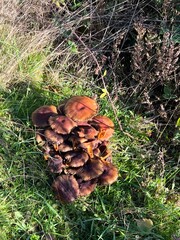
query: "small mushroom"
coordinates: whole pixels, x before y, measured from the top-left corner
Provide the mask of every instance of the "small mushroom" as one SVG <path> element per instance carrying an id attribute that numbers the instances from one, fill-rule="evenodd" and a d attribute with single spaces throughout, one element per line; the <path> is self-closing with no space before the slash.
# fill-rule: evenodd
<path id="1" fill-rule="evenodd" d="M 83 167 L 81 171 L 76 174 L 81 177 L 84 181 L 87 181 L 98 177 L 102 174 L 104 170 L 104 166 L 102 162 L 94 159 L 89 159 Z"/>
<path id="2" fill-rule="evenodd" d="M 99 130 L 98 139 L 103 140 L 107 140 L 113 135 L 114 131 L 114 124 L 111 119 L 106 116 L 100 115 L 98 115 L 94 117 L 93 118 L 91 122 L 91 125 L 95 127 L 95 128 Z"/>
<path id="3" fill-rule="evenodd" d="M 63 164 L 63 160 L 61 156 L 59 155 L 55 155 L 55 156 L 48 159 L 48 166 L 51 172 L 54 173 L 60 173 L 64 170 L 62 169 L 66 166 Z"/>
<path id="4" fill-rule="evenodd" d="M 63 137 L 52 130 L 51 129 L 47 129 L 46 131 L 45 129 L 44 135 L 47 141 L 53 144 L 54 148 L 57 152 L 58 149 L 58 147 L 62 142 L 63 144 L 64 139 Z"/>
<path id="5" fill-rule="evenodd" d="M 97 102 L 93 99 L 90 98 L 86 96 L 74 96 L 67 101 L 64 108 L 65 115 L 75 121 L 79 122 L 83 122 L 90 119 L 97 114 L 98 108 L 99 108 Z"/>
<path id="6" fill-rule="evenodd" d="M 100 177 L 99 175 L 98 182 L 101 185 L 110 185 L 116 181 L 118 177 L 118 171 L 117 167 L 113 165 L 113 164 L 109 162 L 103 161 L 104 167 L 104 171 L 102 175 Z"/>
<path id="7" fill-rule="evenodd" d="M 72 202 L 77 199 L 77 198 L 79 195 L 79 185 L 77 181 L 74 176 L 70 175 L 60 175 L 62 176 L 58 176 L 54 181 L 52 185 L 53 188 L 57 199 L 63 203 L 68 203 Z"/>
<path id="8" fill-rule="evenodd" d="M 89 181 L 81 181 L 79 184 L 80 192 L 80 196 L 82 197 L 90 195 L 94 190 L 97 185 L 97 180 L 95 179 L 93 179 Z"/>
<path id="9" fill-rule="evenodd" d="M 59 116 L 51 117 L 49 118 L 49 122 L 51 127 L 56 133 L 61 134 L 69 134 L 71 131 L 76 125 L 76 123 L 69 118 L 65 116 L 61 115 L 57 115 Z"/>
<path id="10" fill-rule="evenodd" d="M 82 151 L 83 152 L 77 151 L 79 152 L 67 152 L 64 157 L 64 158 L 68 160 L 68 166 L 73 167 L 80 167 L 84 165 L 86 163 L 89 158 L 88 154 L 87 153 Z"/>
<path id="11" fill-rule="evenodd" d="M 50 106 L 46 105 L 44 106 L 42 106 L 37 109 L 33 112 L 31 118 L 32 116 L 32 121 L 34 126 L 39 127 L 45 127 L 49 126 L 49 122 L 48 121 L 50 117 L 50 116 L 54 116 L 57 115 L 57 110 L 55 106 L 51 105 Z"/>

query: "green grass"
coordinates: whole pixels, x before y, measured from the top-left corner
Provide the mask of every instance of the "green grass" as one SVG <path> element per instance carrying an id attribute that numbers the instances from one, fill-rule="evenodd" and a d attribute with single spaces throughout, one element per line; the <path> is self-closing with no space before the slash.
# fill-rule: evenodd
<path id="1" fill-rule="evenodd" d="M 32 111 L 43 104 L 54 104 L 56 105 L 66 97 L 76 94 L 83 94 L 84 90 L 82 82 L 80 82 L 69 89 L 68 94 L 65 93 L 67 86 L 65 81 L 64 83 L 65 87 L 60 89 L 62 93 L 57 93 L 47 90 L 46 84 L 36 85 L 18 85 L 7 91 L 1 92 L 0 110 L 0 129 L 1 137 L 0 160 L 1 160 L 0 171 L 1 188 L 0 189 L 1 207 L 0 215 L 1 239 L 45 239 L 49 234 L 57 239 L 114 239 L 170 239 L 178 230 L 178 212 L 177 199 L 172 199 L 168 201 L 169 196 L 175 196 L 172 183 L 166 186 L 166 181 L 172 182 L 178 171 L 175 169 L 161 177 L 152 169 L 156 164 L 153 160 L 150 153 L 150 141 L 146 133 L 148 128 L 153 128 L 148 125 L 139 131 L 138 124 L 142 123 L 142 118 L 119 106 L 117 111 L 118 117 L 122 120 L 123 128 L 133 136 L 133 140 L 125 135 L 116 126 L 116 131 L 111 144 L 113 151 L 113 160 L 119 169 L 119 180 L 110 187 L 98 187 L 93 194 L 86 198 L 82 198 L 71 204 L 67 205 L 62 205 L 55 200 L 51 187 L 53 176 L 49 173 L 41 152 L 36 145 L 34 138 L 34 134 L 32 124 L 30 118 Z M 101 113 L 110 115 L 115 121 L 113 112 L 107 98 L 101 99 L 97 99 L 101 106 Z M 150 219 L 153 223 L 152 228 L 147 227 L 145 230 L 137 225 L 137 220 L 144 221 L 141 219 Z M 86 85 L 86 94 L 91 95 L 92 91 Z"/>
<path id="2" fill-rule="evenodd" d="M 100 98 L 104 88 L 100 76 L 93 77 L 96 66 L 95 58 L 102 65 L 101 56 L 94 51 L 90 57 L 87 48 L 71 34 L 71 25 L 76 30 L 83 31 L 81 40 L 88 44 L 90 38 L 90 47 L 98 48 L 102 53 L 107 46 L 111 46 L 112 39 L 117 46 L 123 26 L 121 25 L 116 39 L 111 24 L 111 17 L 120 16 L 127 21 L 125 12 L 121 10 L 124 1 L 119 1 L 113 7 L 108 2 L 103 14 L 103 5 L 97 14 L 109 16 L 109 28 L 112 32 L 104 28 L 102 32 L 98 30 L 93 36 L 94 26 L 94 20 L 89 18 L 91 14 L 89 5 L 80 1 L 53 1 L 57 9 L 52 15 L 52 3 L 47 1 L 47 5 L 36 6 L 24 0 L 17 10 L 17 19 L 21 16 L 20 21 L 0 19 L 0 162 L 0 240 L 49 240 L 82 240 L 178 240 L 180 236 L 180 196 L 178 191 L 179 185 L 179 154 L 178 150 L 179 138 L 179 127 L 175 127 L 178 118 L 176 114 L 168 115 L 168 122 L 161 122 L 157 115 L 153 115 L 153 119 L 148 117 L 148 113 L 137 114 L 132 106 L 135 106 L 133 93 L 128 91 L 132 86 L 128 84 L 129 78 L 123 70 L 123 64 L 117 57 L 117 66 L 112 66 L 112 70 L 105 65 L 102 69 L 108 70 L 104 77 L 105 84 L 110 95 L 111 99 L 106 96 Z M 54 176 L 49 172 L 41 150 L 36 144 L 34 128 L 31 121 L 31 114 L 38 107 L 47 104 L 57 105 L 65 99 L 75 95 L 97 96 L 97 101 L 100 106 L 100 113 L 109 116 L 115 124 L 115 132 L 110 144 L 113 154 L 113 161 L 120 171 L 118 181 L 110 186 L 98 187 L 88 198 L 81 198 L 71 204 L 63 205 L 55 199 L 51 186 Z M 163 104 L 177 99 L 177 89 L 172 88 L 170 84 L 164 88 Z M 128 10 L 138 7 L 129 1 L 125 1 Z M 156 16 L 156 4 L 151 3 L 155 12 L 149 13 L 152 17 Z M 168 78 L 174 87 L 178 76 L 174 75 L 174 79 Z M 12 6 L 9 1 L 4 9 L 10 11 Z M 91 20 L 92 20 L 92 38 L 87 34 L 90 29 Z M 107 27 L 106 18 L 102 19 L 101 25 Z M 141 1 L 139 7 L 146 6 L 147 1 Z M 138 104 L 142 104 L 139 98 L 144 95 L 138 92 Z M 133 47 L 131 43 L 127 43 L 125 38 L 124 44 Z M 121 123 L 123 131 L 119 128 L 118 119 Z M 150 81 L 150 95 L 153 94 Z M 15 2 L 15 6 L 19 6 L 19 1 Z M 127 35 L 127 41 L 133 37 Z M 159 142 L 157 136 L 163 136 Z M 59 6 L 64 6 L 65 11 L 61 9 Z M 59 19 L 59 15 L 62 16 L 63 22 Z M 160 5 L 162 1 L 154 1 Z M 78 29 L 80 24 L 83 29 Z M 157 9 L 157 15 L 161 11 Z M 109 14 L 110 10 L 114 15 Z M 163 12 L 162 17 L 167 13 Z M 122 79 L 122 89 L 120 86 Z"/>

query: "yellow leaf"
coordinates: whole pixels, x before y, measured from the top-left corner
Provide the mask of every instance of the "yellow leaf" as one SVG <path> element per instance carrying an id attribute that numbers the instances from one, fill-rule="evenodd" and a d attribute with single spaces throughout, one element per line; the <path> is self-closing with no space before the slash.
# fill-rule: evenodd
<path id="1" fill-rule="evenodd" d="M 55 7 L 60 8 L 60 4 L 63 4 L 64 6 L 64 0 L 53 0 L 53 3 L 57 6 Z"/>
<path id="2" fill-rule="evenodd" d="M 100 96 L 100 98 L 104 98 L 107 94 L 109 92 L 105 89 L 102 89 L 102 93 L 103 92 Z"/>
<path id="3" fill-rule="evenodd" d="M 180 127 L 180 117 L 179 117 L 176 123 L 176 127 Z"/>
<path id="4" fill-rule="evenodd" d="M 103 75 L 104 78 L 107 74 L 107 70 L 105 68 Z"/>

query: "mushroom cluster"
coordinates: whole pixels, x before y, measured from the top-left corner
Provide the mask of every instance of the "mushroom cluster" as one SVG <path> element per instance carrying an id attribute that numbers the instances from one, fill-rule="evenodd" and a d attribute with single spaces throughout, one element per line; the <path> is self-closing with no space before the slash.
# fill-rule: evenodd
<path id="1" fill-rule="evenodd" d="M 47 160 L 48 169 L 53 173 L 55 173 L 55 179 L 52 185 L 54 191 L 57 199 L 64 203 L 68 203 L 73 201 L 79 197 L 88 195 L 94 190 L 97 185 L 109 185 L 116 181 L 118 177 L 118 171 L 117 167 L 113 165 L 112 160 L 111 152 L 108 147 L 110 138 L 113 134 L 114 130 L 114 123 L 106 116 L 98 115 L 99 106 L 95 100 L 86 96 L 74 96 L 60 104 L 58 107 L 50 105 L 41 106 L 32 113 L 32 121 L 37 130 L 36 131 L 36 140 L 39 145 L 41 145 L 45 160 Z"/>

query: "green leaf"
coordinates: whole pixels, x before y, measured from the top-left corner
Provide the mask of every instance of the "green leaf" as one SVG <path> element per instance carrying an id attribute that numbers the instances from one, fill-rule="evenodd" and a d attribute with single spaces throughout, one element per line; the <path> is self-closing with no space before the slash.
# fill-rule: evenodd
<path id="1" fill-rule="evenodd" d="M 41 237 L 35 234 L 32 234 L 30 238 L 30 240 L 39 240 L 40 238 Z"/>
<path id="2" fill-rule="evenodd" d="M 78 53 L 77 45 L 72 41 L 71 40 L 67 40 L 69 41 L 67 42 L 69 47 L 70 47 L 72 53 Z"/>

